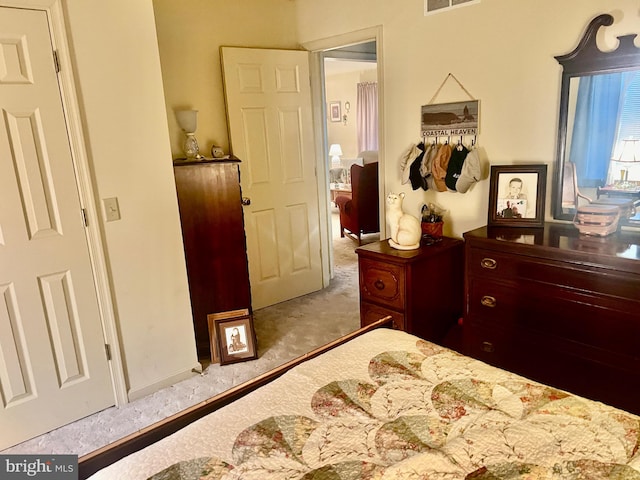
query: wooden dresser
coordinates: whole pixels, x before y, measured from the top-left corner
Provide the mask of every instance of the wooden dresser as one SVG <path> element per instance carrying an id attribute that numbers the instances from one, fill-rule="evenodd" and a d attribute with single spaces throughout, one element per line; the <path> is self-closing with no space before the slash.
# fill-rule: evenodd
<path id="1" fill-rule="evenodd" d="M 503 228 L 479 228 L 465 234 L 465 293 L 466 299 L 464 329 L 465 354 L 542 382 L 640 414 L 640 233 L 622 232 L 604 238 L 581 236 L 572 224 L 547 224 L 542 229 Z"/>
<path id="2" fill-rule="evenodd" d="M 451 327 L 455 326 L 462 314 L 463 306 L 463 241 L 456 239 L 443 237 L 440 242 L 414 250 L 405 251 L 393 249 L 386 240 L 370 244 L 357 248 L 359 264 L 360 304 L 361 326 L 367 325 L 388 315 L 392 316 L 394 328 L 406 331 L 426 339 L 440 343 Z"/>
<path id="3" fill-rule="evenodd" d="M 174 168 L 191 301 L 198 353 L 199 357 L 210 356 L 210 343 L 207 316 L 214 313 L 243 309 L 251 309 L 250 291 L 238 161 L 174 161 Z"/>

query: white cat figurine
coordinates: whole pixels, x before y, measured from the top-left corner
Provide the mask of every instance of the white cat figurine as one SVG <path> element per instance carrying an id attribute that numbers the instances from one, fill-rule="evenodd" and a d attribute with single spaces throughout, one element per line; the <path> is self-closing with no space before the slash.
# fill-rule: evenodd
<path id="1" fill-rule="evenodd" d="M 386 217 L 387 223 L 390 229 L 390 236 L 389 243 L 391 247 L 401 250 L 411 250 L 419 248 L 421 236 L 422 235 L 420 221 L 415 217 L 402 211 L 402 205 L 405 194 L 403 193 L 397 194 L 393 193 L 389 193 L 386 200 L 387 206 Z"/>

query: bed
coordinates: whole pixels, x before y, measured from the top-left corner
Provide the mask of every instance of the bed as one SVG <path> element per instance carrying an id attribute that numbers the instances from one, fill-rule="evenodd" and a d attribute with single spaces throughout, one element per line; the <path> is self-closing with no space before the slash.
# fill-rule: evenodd
<path id="1" fill-rule="evenodd" d="M 191 479 L 488 479 L 544 478 L 579 479 L 610 478 L 640 479 L 640 417 L 632 414 L 552 388 L 496 368 L 401 331 L 378 327 L 301 363 L 265 385 L 148 446 L 113 463 L 90 476 L 91 480 L 120 479 L 184 480 Z"/>

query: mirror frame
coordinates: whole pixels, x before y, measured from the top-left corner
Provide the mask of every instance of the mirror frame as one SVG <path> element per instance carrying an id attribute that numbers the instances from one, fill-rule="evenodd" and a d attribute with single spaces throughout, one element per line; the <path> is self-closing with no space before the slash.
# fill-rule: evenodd
<path id="1" fill-rule="evenodd" d="M 597 45 L 597 33 L 601 27 L 613 25 L 614 20 L 613 16 L 609 14 L 602 14 L 592 19 L 577 47 L 569 53 L 554 57 L 561 65 L 563 70 L 562 74 L 558 133 L 552 202 L 553 218 L 560 220 L 573 220 L 574 213 L 563 213 L 562 202 L 563 175 L 565 160 L 568 124 L 569 88 L 570 80 L 575 77 L 587 76 L 640 69 L 640 49 L 635 46 L 634 41 L 637 34 L 630 34 L 617 37 L 619 43 L 617 48 L 608 52 L 601 51 Z"/>

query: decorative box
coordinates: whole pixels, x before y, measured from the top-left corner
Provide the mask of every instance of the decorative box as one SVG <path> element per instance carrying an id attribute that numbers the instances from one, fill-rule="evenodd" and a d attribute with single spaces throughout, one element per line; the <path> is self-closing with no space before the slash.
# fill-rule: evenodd
<path id="1" fill-rule="evenodd" d="M 616 206 L 590 204 L 578 207 L 573 223 L 580 232 L 585 235 L 604 236 L 612 234 L 617 230 L 620 213 L 620 209 Z"/>

